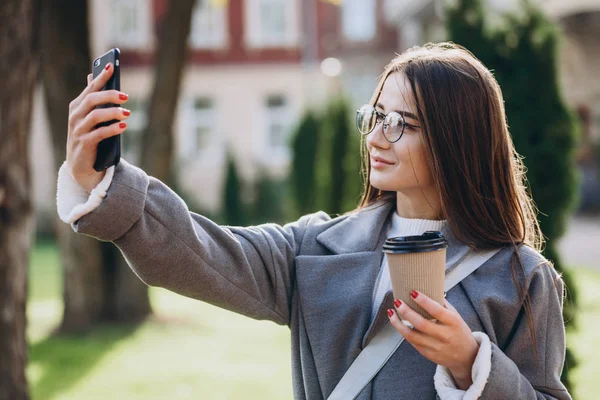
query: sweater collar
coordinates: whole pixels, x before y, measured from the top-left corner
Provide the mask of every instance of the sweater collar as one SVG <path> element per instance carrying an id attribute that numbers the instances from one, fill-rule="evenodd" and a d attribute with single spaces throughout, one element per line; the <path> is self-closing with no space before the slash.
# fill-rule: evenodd
<path id="1" fill-rule="evenodd" d="M 315 240 L 335 254 L 345 254 L 381 250 L 391 223 L 391 213 L 395 212 L 394 202 L 378 202 L 358 212 L 339 217 L 339 221 L 319 234 Z M 468 245 L 459 241 L 452 232 L 447 222 L 440 230 L 448 242 L 447 255 L 447 267 L 451 266 L 462 260 L 471 249 Z"/>

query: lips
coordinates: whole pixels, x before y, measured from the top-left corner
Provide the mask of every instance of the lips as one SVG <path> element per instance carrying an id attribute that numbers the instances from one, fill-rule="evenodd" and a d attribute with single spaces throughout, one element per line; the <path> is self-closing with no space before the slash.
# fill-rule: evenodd
<path id="1" fill-rule="evenodd" d="M 376 156 L 371 156 L 371 161 L 374 162 L 390 165 L 393 165 L 393 162 L 387 160 L 383 158 Z"/>

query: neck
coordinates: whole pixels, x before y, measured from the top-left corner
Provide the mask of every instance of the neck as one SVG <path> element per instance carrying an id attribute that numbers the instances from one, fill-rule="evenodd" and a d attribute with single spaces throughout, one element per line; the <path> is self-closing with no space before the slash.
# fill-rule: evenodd
<path id="1" fill-rule="evenodd" d="M 432 187 L 428 188 L 419 188 L 413 191 L 407 191 L 397 192 L 396 201 L 396 212 L 400 217 L 418 219 L 439 220 L 444 219 L 441 206 L 441 200 L 436 190 Z"/>

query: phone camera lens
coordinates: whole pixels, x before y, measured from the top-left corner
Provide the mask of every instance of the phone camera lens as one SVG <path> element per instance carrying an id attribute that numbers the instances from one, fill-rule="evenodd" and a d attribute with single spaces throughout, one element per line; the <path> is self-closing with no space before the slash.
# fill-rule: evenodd
<path id="1" fill-rule="evenodd" d="M 97 58 L 94 62 L 94 67 L 95 67 L 99 66 L 100 62 L 99 58 L 98 60 Z"/>

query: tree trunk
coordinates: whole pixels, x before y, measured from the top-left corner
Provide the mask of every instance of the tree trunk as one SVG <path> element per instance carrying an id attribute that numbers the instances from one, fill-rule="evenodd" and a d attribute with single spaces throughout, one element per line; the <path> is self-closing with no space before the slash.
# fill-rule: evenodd
<path id="1" fill-rule="evenodd" d="M 41 0 L 41 27 L 40 34 L 42 74 L 46 107 L 52 139 L 55 171 L 59 169 L 66 156 L 67 120 L 69 102 L 76 98 L 86 85 L 86 77 L 89 72 L 91 63 L 89 54 L 87 12 L 87 1 L 63 1 Z M 103 282 L 102 275 L 103 263 L 100 243 L 95 239 L 74 233 L 70 227 L 56 218 L 55 225 L 63 269 L 63 289 L 64 311 L 60 332 L 75 332 L 88 330 L 95 322 L 100 320 L 103 307 Z"/>
<path id="2" fill-rule="evenodd" d="M 35 38 L 35 30 L 38 25 L 36 3 L 30 0 L 4 0 L 0 7 L 0 75 L 1 79 L 0 118 L 0 136 L 2 140 L 0 147 L 0 400 L 20 400 L 29 398 L 25 371 L 27 359 L 26 324 L 27 272 L 33 225 L 33 217 L 29 165 L 28 142 L 33 92 L 38 70 L 37 45 Z"/>
<path id="3" fill-rule="evenodd" d="M 154 84 L 150 100 L 148 112 L 148 122 L 143 132 L 141 146 L 141 159 L 140 166 L 144 171 L 171 186 L 173 182 L 171 173 L 173 141 L 172 127 L 178 100 L 187 46 L 187 41 L 191 27 L 191 21 L 195 0 L 171 0 L 166 14 L 159 26 L 157 53 L 157 65 L 154 78 Z M 135 320 L 141 318 L 146 308 L 150 309 L 146 285 L 140 286 L 141 281 L 129 268 L 125 268 L 126 263 L 117 249 L 113 246 L 114 257 L 119 260 L 116 271 L 116 286 L 111 288 L 114 292 L 114 298 L 117 302 L 116 317 L 122 319 Z"/>
<path id="4" fill-rule="evenodd" d="M 129 321 L 141 321 L 151 313 L 147 286 L 134 275 L 115 246 L 73 232 L 70 226 L 65 224 L 57 218 L 55 224 L 64 272 L 63 286 L 64 313 L 59 332 L 85 332 L 99 322 L 116 320 Z M 52 136 L 55 171 L 59 169 L 66 157 L 67 119 L 69 103 L 78 96 L 86 85 L 86 76 L 90 73 L 91 65 L 88 25 L 88 2 L 79 0 L 42 0 L 42 18 L 41 39 L 44 86 L 47 112 Z M 116 288 L 124 287 L 128 295 L 124 301 L 118 297 Z"/>
<path id="5" fill-rule="evenodd" d="M 171 172 L 173 144 L 172 126 L 179 96 L 181 80 L 186 57 L 187 41 L 191 27 L 191 21 L 195 0 L 171 0 L 166 14 L 160 24 L 156 59 L 157 63 L 154 79 L 154 84 L 149 104 L 147 124 L 143 132 L 141 146 L 141 159 L 140 166 L 144 171 L 171 186 L 173 182 Z M 126 263 L 118 250 L 113 246 L 114 257 L 118 260 L 116 272 L 117 279 L 114 288 L 114 297 L 117 301 L 116 312 L 116 317 L 120 319 L 139 319 L 150 306 L 147 293 L 147 288 L 131 270 L 126 267 Z"/>
<path id="6" fill-rule="evenodd" d="M 173 155 L 173 122 L 177 106 L 187 49 L 187 40 L 191 27 L 191 18 L 194 6 L 195 0 L 171 0 L 168 11 L 160 24 L 158 42 L 157 65 L 148 114 L 148 123 L 142 138 L 141 163 L 140 167 L 149 174 L 161 180 L 170 186 L 173 184 L 171 170 Z"/>

